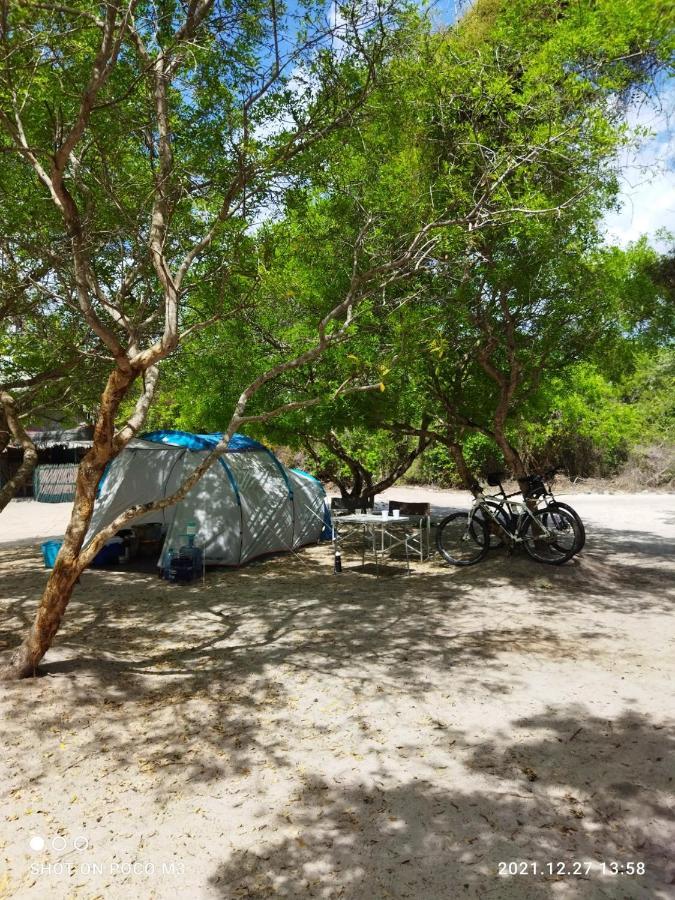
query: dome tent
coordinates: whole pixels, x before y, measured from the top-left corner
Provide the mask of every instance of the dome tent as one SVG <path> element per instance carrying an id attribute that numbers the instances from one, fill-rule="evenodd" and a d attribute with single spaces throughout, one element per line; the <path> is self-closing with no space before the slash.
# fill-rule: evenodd
<path id="1" fill-rule="evenodd" d="M 327 520 L 325 492 L 320 482 L 300 469 L 287 469 L 268 448 L 254 440 L 235 433 L 230 440 L 228 449 L 181 501 L 165 509 L 135 519 L 131 525 L 161 521 L 165 538 L 158 565 L 165 565 L 169 548 L 184 544 L 187 522 L 197 523 L 196 543 L 203 548 L 206 564 L 239 565 L 261 554 L 291 550 L 319 540 Z M 133 440 L 112 463 L 101 481 L 86 542 L 129 506 L 169 497 L 222 438 L 221 434 L 194 434 L 178 431 L 155 431 Z"/>

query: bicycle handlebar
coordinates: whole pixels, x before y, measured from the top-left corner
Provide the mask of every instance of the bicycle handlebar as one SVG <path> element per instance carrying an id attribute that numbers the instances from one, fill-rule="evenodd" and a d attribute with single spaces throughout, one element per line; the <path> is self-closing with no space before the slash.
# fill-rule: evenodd
<path id="1" fill-rule="evenodd" d="M 532 485 L 536 485 L 537 482 L 552 481 L 560 470 L 560 467 L 554 467 L 540 474 L 528 475 L 526 480 Z M 500 494 L 488 495 L 490 497 L 495 497 L 502 496 L 508 498 L 516 496 L 522 492 L 518 491 L 508 494 L 505 493 L 500 482 Z M 472 488 L 472 492 L 475 496 L 479 494 L 485 495 L 483 488 L 479 483 L 474 482 Z"/>
<path id="2" fill-rule="evenodd" d="M 539 480 L 544 481 L 549 481 L 553 479 L 561 469 L 558 467 L 554 467 L 540 474 L 532 474 L 527 477 L 528 481 L 535 482 Z"/>

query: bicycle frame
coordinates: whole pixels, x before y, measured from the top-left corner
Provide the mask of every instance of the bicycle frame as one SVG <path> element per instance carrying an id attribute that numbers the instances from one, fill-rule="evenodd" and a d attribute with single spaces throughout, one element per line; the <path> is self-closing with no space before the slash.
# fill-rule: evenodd
<path id="1" fill-rule="evenodd" d="M 481 493 L 475 498 L 469 513 L 469 528 L 478 509 L 495 524 L 501 534 L 514 544 L 523 543 L 524 539 L 523 535 L 528 517 L 532 520 L 539 531 L 541 537 L 551 537 L 555 536 L 537 518 L 525 502 L 510 500 L 517 494 L 506 495 L 502 490 L 503 497 L 500 504 L 500 508 L 507 507 L 509 515 L 509 525 L 515 525 L 513 531 L 506 528 L 499 520 L 490 507 L 484 501 L 491 496 L 486 497 Z"/>
<path id="2" fill-rule="evenodd" d="M 537 508 L 543 508 L 539 505 L 543 502 L 546 506 L 550 502 L 555 503 L 557 502 L 551 486 L 551 481 L 546 475 L 541 477 L 543 492 L 539 497 L 529 499 L 536 500 Z M 498 503 L 502 508 L 509 503 L 510 498 L 522 495 L 520 490 L 507 495 L 500 483 L 500 489 L 498 493 L 485 495 L 483 493 L 483 498 L 487 500 L 491 500 Z"/>

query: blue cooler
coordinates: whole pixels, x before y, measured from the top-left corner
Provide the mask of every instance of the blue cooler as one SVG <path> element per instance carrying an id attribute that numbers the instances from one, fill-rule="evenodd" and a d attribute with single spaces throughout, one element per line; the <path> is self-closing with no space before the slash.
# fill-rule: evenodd
<path id="1" fill-rule="evenodd" d="M 56 541 L 52 540 L 41 544 L 41 547 L 45 568 L 53 568 L 57 556 L 63 542 L 61 541 Z"/>
<path id="2" fill-rule="evenodd" d="M 94 558 L 91 564 L 92 568 L 102 567 L 119 564 L 121 556 L 123 555 L 125 548 L 124 541 L 118 538 L 114 538 L 104 545 Z"/>

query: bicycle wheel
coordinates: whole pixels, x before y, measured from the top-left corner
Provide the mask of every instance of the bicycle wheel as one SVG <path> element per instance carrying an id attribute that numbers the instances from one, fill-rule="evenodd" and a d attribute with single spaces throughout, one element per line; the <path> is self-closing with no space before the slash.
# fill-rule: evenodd
<path id="1" fill-rule="evenodd" d="M 482 507 L 489 507 L 498 523 L 508 531 L 509 529 L 509 515 L 502 505 L 494 501 L 488 500 L 484 500 L 476 511 L 472 523 L 477 521 L 484 524 L 488 534 L 490 548 L 502 546 L 504 542 L 503 537 L 499 531 L 498 527 L 490 516 L 483 511 Z M 480 541 L 480 528 L 476 532 L 476 539 Z"/>
<path id="2" fill-rule="evenodd" d="M 579 551 L 581 537 L 575 518 L 565 509 L 544 508 L 533 512 L 534 518 L 528 518 L 525 523 L 523 534 L 523 543 L 528 554 L 534 559 L 541 562 L 554 565 L 560 565 L 567 561 Z"/>
<path id="3" fill-rule="evenodd" d="M 448 516 L 439 523 L 436 536 L 436 542 L 439 553 L 451 564 L 461 566 L 471 565 L 480 561 L 486 554 L 489 548 L 489 537 L 484 522 L 474 518 L 470 520 L 469 514 L 464 512 L 457 512 Z"/>
<path id="4" fill-rule="evenodd" d="M 562 509 L 569 513 L 574 519 L 578 527 L 580 538 L 580 543 L 577 552 L 579 552 L 583 547 L 586 541 L 586 534 L 583 522 L 576 511 L 566 503 L 555 500 L 547 503 L 546 509 L 553 509 L 557 508 Z"/>

